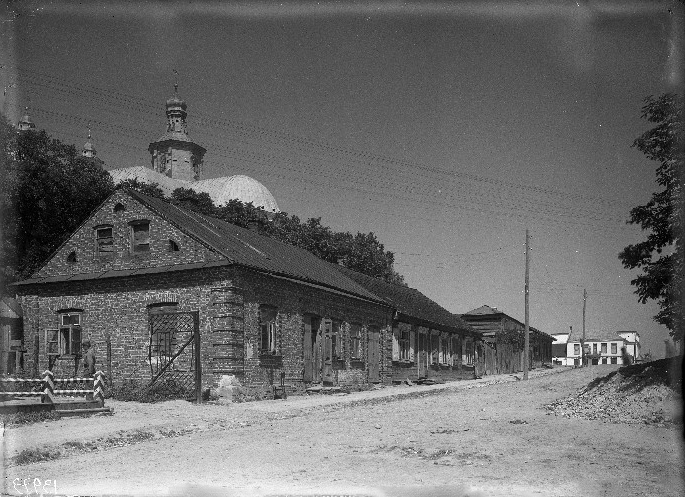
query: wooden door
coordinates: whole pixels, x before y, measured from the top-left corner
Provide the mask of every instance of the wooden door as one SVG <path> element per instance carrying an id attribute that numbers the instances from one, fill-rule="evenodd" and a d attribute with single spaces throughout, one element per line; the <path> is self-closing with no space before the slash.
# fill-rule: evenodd
<path id="1" fill-rule="evenodd" d="M 312 331 L 312 318 L 309 316 L 304 316 L 303 352 L 303 360 L 304 364 L 303 381 L 310 384 L 313 380 L 313 345 L 314 339 Z"/>
<path id="2" fill-rule="evenodd" d="M 320 319 L 313 316 L 304 316 L 303 352 L 304 370 L 303 377 L 303 381 L 311 383 L 317 383 L 321 382 L 321 345 Z"/>
<path id="3" fill-rule="evenodd" d="M 329 318 L 323 321 L 323 383 L 332 384 L 334 383 L 333 367 L 333 343 L 332 322 Z"/>
<path id="4" fill-rule="evenodd" d="M 379 344 L 380 333 L 378 329 L 374 327 L 369 327 L 368 336 L 368 352 L 369 382 L 380 382 L 380 367 Z"/>

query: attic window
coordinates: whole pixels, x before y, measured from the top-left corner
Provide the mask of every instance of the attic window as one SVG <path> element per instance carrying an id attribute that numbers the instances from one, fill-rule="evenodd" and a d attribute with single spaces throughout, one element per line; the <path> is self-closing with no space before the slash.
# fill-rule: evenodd
<path id="1" fill-rule="evenodd" d="M 77 261 L 77 259 L 75 251 L 72 251 L 67 257 L 67 262 L 70 263 L 76 263 Z"/>
<path id="2" fill-rule="evenodd" d="M 171 252 L 176 252 L 180 250 L 179 247 L 179 245 L 173 240 L 169 240 L 168 251 Z"/>
<path id="3" fill-rule="evenodd" d="M 98 255 L 112 255 L 114 250 L 113 249 L 113 230 L 112 226 L 101 226 L 95 228 L 96 238 L 96 249 Z"/>
<path id="4" fill-rule="evenodd" d="M 113 212 L 118 213 L 118 212 L 122 212 L 126 210 L 126 207 L 121 203 L 117 203 L 114 207 Z"/>
<path id="5" fill-rule="evenodd" d="M 148 220 L 131 221 L 131 246 L 133 252 L 148 252 L 150 249 L 150 241 L 149 230 L 150 224 Z"/>

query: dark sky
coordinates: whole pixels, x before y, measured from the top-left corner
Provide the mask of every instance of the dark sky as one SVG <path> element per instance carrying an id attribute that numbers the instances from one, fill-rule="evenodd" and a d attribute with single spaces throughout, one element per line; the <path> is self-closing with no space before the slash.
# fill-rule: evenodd
<path id="1" fill-rule="evenodd" d="M 397 267 L 408 282 L 453 312 L 462 313 L 487 303 L 524 320 L 524 240 L 526 227 L 531 230 L 531 324 L 549 334 L 582 327 L 582 291 L 588 289 L 587 329 L 636 330 L 643 334 L 645 348 L 660 356 L 667 331 L 650 320 L 657 306 L 639 304 L 628 281 L 636 275 L 623 269 L 616 255 L 623 247 L 644 237 L 637 228 L 625 225 L 630 207 L 646 202 L 655 188 L 655 166 L 630 145 L 649 126 L 640 116 L 644 98 L 679 86 L 677 22 L 682 21 L 682 5 L 677 2 L 555 2 L 309 3 L 248 3 L 226 6 L 219 2 L 167 3 L 22 3 L 18 16 L 7 17 L 3 53 L 3 110 L 13 121 L 26 104 L 36 125 L 68 143 L 84 144 L 89 121 L 98 154 L 110 168 L 149 164 L 147 145 L 165 131 L 164 102 L 178 79 L 180 95 L 188 102 L 190 136 L 206 148 L 205 177 L 247 173 L 268 187 L 283 210 L 300 218 L 317 217 L 336 230 L 372 232 L 396 255 Z"/>

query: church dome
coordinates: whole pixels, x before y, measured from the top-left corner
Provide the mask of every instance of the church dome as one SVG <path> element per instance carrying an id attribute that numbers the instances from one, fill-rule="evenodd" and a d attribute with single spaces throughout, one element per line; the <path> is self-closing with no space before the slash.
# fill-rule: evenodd
<path id="1" fill-rule="evenodd" d="M 187 105 L 185 101 L 180 98 L 177 94 L 174 94 L 173 96 L 168 99 L 167 98 L 166 105 L 167 109 L 174 108 L 179 108 L 185 111 L 187 109 Z"/>
<path id="2" fill-rule="evenodd" d="M 267 188 L 258 181 L 250 177 L 243 175 L 230 176 L 203 180 L 191 183 L 191 187 L 196 191 L 208 193 L 216 206 L 223 206 L 232 199 L 237 199 L 246 204 L 252 202 L 255 207 L 260 207 L 269 212 L 281 212 L 274 198 Z"/>

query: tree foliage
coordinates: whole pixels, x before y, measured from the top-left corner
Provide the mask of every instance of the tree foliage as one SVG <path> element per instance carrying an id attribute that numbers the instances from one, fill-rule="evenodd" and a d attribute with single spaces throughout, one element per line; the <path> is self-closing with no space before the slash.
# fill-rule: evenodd
<path id="1" fill-rule="evenodd" d="M 4 149 L 0 158 L 2 190 L 0 196 L 0 206 L 2 217 L 1 239 L 3 282 L 9 282 L 28 277 L 68 238 L 89 215 L 115 188 L 109 174 L 100 167 L 96 161 L 81 156 L 73 145 L 66 145 L 51 137 L 44 131 L 27 131 L 19 133 L 3 117 L 0 135 Z M 321 223 L 321 218 L 312 218 L 305 221 L 285 213 L 267 214 L 263 209 L 233 199 L 221 207 L 215 206 L 210 196 L 187 188 L 175 189 L 168 199 L 160 186 L 129 178 L 116 186 L 132 189 L 208 216 L 216 217 L 245 228 L 256 228 L 261 234 L 304 249 L 329 262 L 343 265 L 359 272 L 395 283 L 404 284 L 402 276 L 393 270 L 394 254 L 385 249 L 373 233 L 354 235 L 348 232 L 336 232 Z"/>
<path id="2" fill-rule="evenodd" d="M 648 203 L 631 209 L 628 223 L 638 225 L 648 233 L 646 240 L 626 247 L 618 256 L 626 269 L 641 269 L 641 274 L 631 281 L 640 302 L 645 303 L 650 300 L 657 300 L 660 310 L 653 318 L 668 328 L 675 340 L 683 340 L 683 248 L 682 231 L 685 226 L 683 222 L 683 158 L 682 97 L 675 94 L 666 94 L 656 98 L 651 96 L 646 99 L 641 116 L 655 125 L 634 141 L 633 145 L 650 159 L 659 163 L 656 172 L 656 179 L 661 190 L 654 193 Z"/>
<path id="3" fill-rule="evenodd" d="M 51 137 L 44 131 L 29 130 L 17 133 L 3 117 L 2 134 L 5 145 L 3 156 L 2 191 L 2 256 L 4 283 L 30 276 L 68 237 L 114 189 L 111 176 L 93 161 L 82 156 L 73 145 L 67 145 Z"/>

